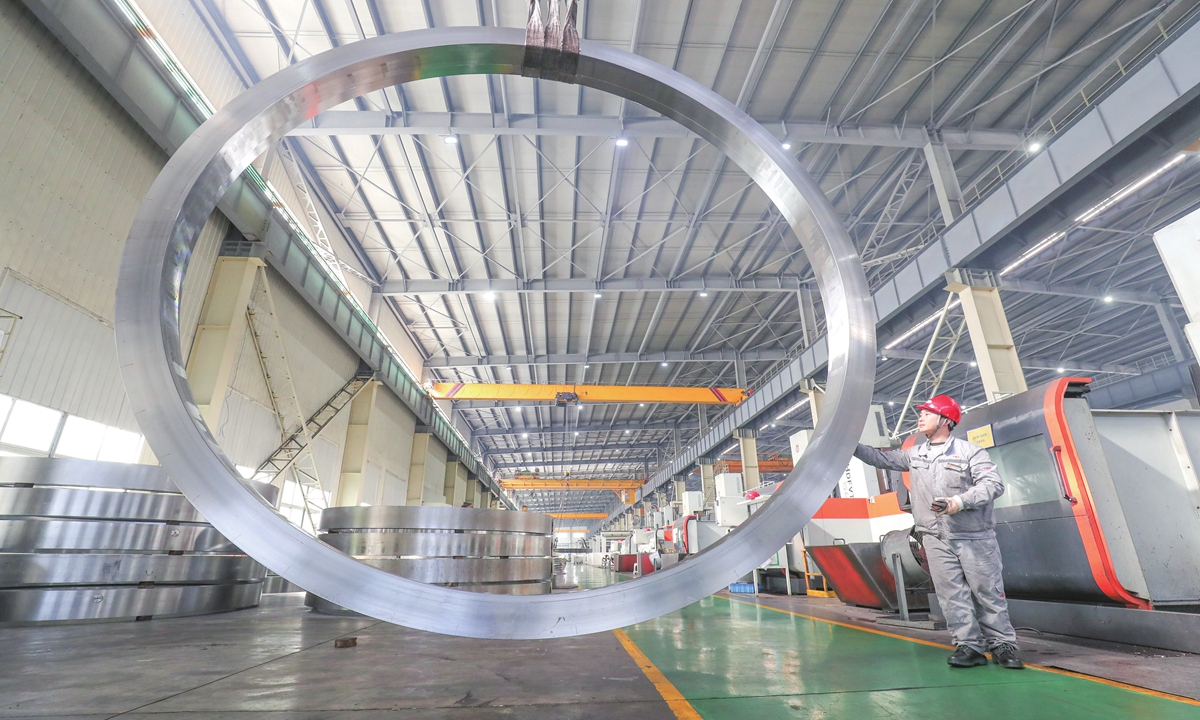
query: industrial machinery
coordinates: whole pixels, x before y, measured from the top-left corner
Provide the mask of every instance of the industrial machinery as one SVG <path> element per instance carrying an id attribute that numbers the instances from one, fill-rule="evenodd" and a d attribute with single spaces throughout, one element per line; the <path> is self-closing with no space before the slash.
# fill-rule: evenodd
<path id="1" fill-rule="evenodd" d="M 479 593 L 523 595 L 549 594 L 553 572 L 552 519 L 544 514 L 485 509 L 415 506 L 334 507 L 321 512 L 319 540 L 369 565 L 415 581 Z M 305 603 L 319 612 L 342 614 L 348 611 L 309 592 Z"/>
<path id="2" fill-rule="evenodd" d="M 223 612 L 258 605 L 266 569 L 243 553 L 202 517 L 158 466 L 57 458 L 0 457 L 0 623 L 133 620 Z M 255 483 L 256 491 L 273 501 L 278 488 Z"/>
<path id="3" fill-rule="evenodd" d="M 1094 638 L 1197 652 L 1200 648 L 1200 493 L 1195 461 L 1200 457 L 1200 412 L 1136 411 L 1093 411 L 1086 401 L 1089 379 L 1060 378 L 1039 387 L 968 412 L 954 433 L 987 448 L 1005 482 L 1007 492 L 995 502 L 996 533 L 1003 557 L 1003 577 L 1013 619 L 1017 625 Z M 833 553 L 853 553 L 852 544 L 817 552 L 821 569 L 844 601 L 881 607 L 888 603 L 865 602 L 848 588 L 865 584 L 888 585 L 887 569 L 865 563 L 856 567 L 840 566 Z M 918 441 L 910 436 L 905 447 Z"/>

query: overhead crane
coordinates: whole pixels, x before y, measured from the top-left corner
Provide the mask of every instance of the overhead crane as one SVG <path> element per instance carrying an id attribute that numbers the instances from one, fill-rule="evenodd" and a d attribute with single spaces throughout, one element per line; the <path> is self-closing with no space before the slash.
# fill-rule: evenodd
<path id="1" fill-rule="evenodd" d="M 436 399 L 453 400 L 485 400 L 501 402 L 526 401 L 552 401 L 561 406 L 575 405 L 581 403 L 662 403 L 718 405 L 738 405 L 751 394 L 742 388 L 646 386 L 623 386 L 552 384 L 547 385 L 527 384 L 455 383 L 444 382 L 427 385 L 431 396 Z"/>
<path id="2" fill-rule="evenodd" d="M 625 505 L 636 503 L 636 492 L 646 481 L 637 479 L 574 479 L 568 478 L 556 479 L 531 476 L 519 476 L 513 479 L 499 479 L 500 487 L 507 490 L 555 490 L 568 491 L 611 490 L 615 492 Z"/>
<path id="3" fill-rule="evenodd" d="M 794 462 L 789 458 L 776 454 L 765 457 L 759 457 L 757 463 L 759 472 L 780 473 L 787 473 L 792 471 Z M 714 472 L 721 473 L 725 472 L 732 473 L 741 473 L 743 469 L 743 463 L 739 460 L 722 460 L 714 464 Z"/>

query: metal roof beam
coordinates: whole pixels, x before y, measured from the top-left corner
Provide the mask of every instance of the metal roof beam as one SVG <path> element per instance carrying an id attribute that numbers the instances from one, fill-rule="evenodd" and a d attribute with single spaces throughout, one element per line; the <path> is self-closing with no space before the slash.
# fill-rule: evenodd
<path id="1" fill-rule="evenodd" d="M 534 427 L 498 428 L 482 428 L 473 432 L 473 437 L 506 436 L 543 436 L 553 434 L 562 434 L 571 435 L 575 432 L 586 433 L 623 433 L 626 429 L 632 432 L 643 431 L 664 431 L 675 430 L 678 426 L 674 423 L 653 423 L 649 424 L 633 422 L 629 424 L 592 424 L 564 425 L 558 428 L 553 427 L 545 428 Z"/>
<path id="2" fill-rule="evenodd" d="M 624 459 L 618 458 L 584 459 L 536 461 L 510 462 L 506 463 L 496 463 L 491 466 L 495 469 L 517 469 L 547 467 L 568 467 L 594 465 L 631 465 L 642 466 L 647 457 L 638 456 Z"/>
<path id="3" fill-rule="evenodd" d="M 425 362 L 428 368 L 487 367 L 491 366 L 576 364 L 665 362 L 673 364 L 687 362 L 731 362 L 739 359 L 745 362 L 776 361 L 788 358 L 788 350 L 782 349 L 750 350 L 742 352 L 732 349 L 690 352 L 686 351 L 672 351 L 653 353 L 601 353 L 590 355 L 571 353 L 536 355 L 447 356 L 431 357 Z"/>
<path id="4" fill-rule="evenodd" d="M 561 292 L 585 292 L 590 293 L 617 292 L 721 292 L 794 292 L 809 285 L 797 276 L 770 276 L 743 278 L 731 276 L 712 276 L 670 280 L 663 278 L 617 278 L 601 280 L 593 278 L 491 279 L 468 279 L 450 280 L 428 279 L 387 279 L 381 285 L 380 294 L 388 296 L 435 294 L 536 293 Z"/>
<path id="5" fill-rule="evenodd" d="M 513 448 L 490 448 L 483 451 L 483 457 L 498 455 L 534 453 L 571 452 L 583 452 L 613 450 L 660 450 L 667 443 L 663 443 L 639 443 L 596 445 L 570 445 L 548 446 Z"/>
<path id="6" fill-rule="evenodd" d="M 389 113 L 385 111 L 326 111 L 291 131 L 290 136 L 379 135 L 502 135 L 651 138 L 676 138 L 695 139 L 699 137 L 670 119 L 661 117 L 580 116 L 576 115 L 432 112 Z M 786 140 L 793 144 L 812 143 L 922 149 L 928 140 L 922 126 L 835 124 L 818 121 L 786 121 Z M 944 143 L 953 150 L 1009 151 L 1021 146 L 1025 139 L 1015 131 L 948 127 L 940 130 Z M 763 119 L 764 124 L 777 125 L 778 119 Z"/>

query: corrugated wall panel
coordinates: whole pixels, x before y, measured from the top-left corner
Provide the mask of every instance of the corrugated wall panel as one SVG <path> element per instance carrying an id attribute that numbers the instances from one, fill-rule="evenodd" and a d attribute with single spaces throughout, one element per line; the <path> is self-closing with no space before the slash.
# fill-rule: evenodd
<path id="1" fill-rule="evenodd" d="M 218 109 L 235 97 L 244 89 L 244 85 L 228 63 L 218 59 L 223 57 L 221 50 L 191 4 L 177 0 L 140 0 L 138 5 L 163 40 L 176 56 L 208 98 Z"/>
<path id="2" fill-rule="evenodd" d="M 6 268 L 0 290 L 0 306 L 23 316 L 4 367 L 0 369 L 0 391 L 98 421 L 136 431 L 119 375 L 111 322 L 118 263 L 128 228 L 144 194 L 166 159 L 124 112 L 58 42 L 18 3 L 0 3 L 0 265 Z"/>
<path id="3" fill-rule="evenodd" d="M 280 445 L 281 437 L 274 411 L 236 392 L 226 396 L 217 430 L 214 434 L 220 446 L 235 464 L 255 468 Z"/>
<path id="4" fill-rule="evenodd" d="M 21 398 L 100 422 L 130 430 L 138 429 L 128 402 L 118 367 L 113 328 L 101 319 L 35 286 L 28 280 L 6 270 L 0 280 L 0 306 L 21 316 L 0 372 L 0 391 Z"/>
<path id="5" fill-rule="evenodd" d="M 384 468 L 406 484 L 409 480 L 412 455 L 412 440 L 417 420 L 410 410 L 385 387 L 381 387 L 376 398 L 376 406 L 373 414 L 369 431 L 367 456 L 369 460 Z"/>
<path id="6" fill-rule="evenodd" d="M 268 268 L 268 279 L 274 300 L 278 321 L 282 329 L 290 368 L 294 378 L 305 378 L 297 386 L 298 399 L 306 414 L 310 414 L 323 404 L 353 376 L 358 366 L 358 357 L 291 287 L 274 269 Z"/>
<path id="7" fill-rule="evenodd" d="M 112 318 L 114 283 L 124 239 L 142 198 L 165 160 L 162 153 L 55 38 L 18 3 L 3 3 L 0 8 L 0 126 L 8 130 L 0 136 L 0 264 L 9 267 L 104 318 Z"/>

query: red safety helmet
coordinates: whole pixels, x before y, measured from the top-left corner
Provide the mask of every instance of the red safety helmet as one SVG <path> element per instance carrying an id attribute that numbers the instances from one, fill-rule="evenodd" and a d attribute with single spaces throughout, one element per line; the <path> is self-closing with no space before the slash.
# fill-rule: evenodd
<path id="1" fill-rule="evenodd" d="M 947 395 L 938 395 L 929 399 L 927 402 L 917 406 L 918 411 L 922 410 L 931 412 L 946 418 L 953 422 L 956 425 L 960 423 L 962 414 L 961 408 L 955 400 Z"/>

